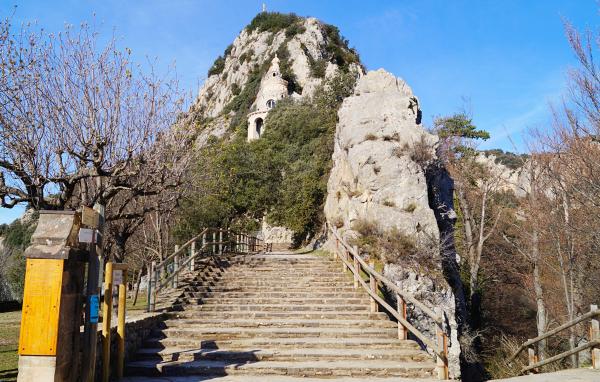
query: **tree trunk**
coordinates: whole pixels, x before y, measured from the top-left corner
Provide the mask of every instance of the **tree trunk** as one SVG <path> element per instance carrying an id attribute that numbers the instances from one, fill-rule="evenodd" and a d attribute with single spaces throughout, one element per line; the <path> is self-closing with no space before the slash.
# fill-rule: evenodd
<path id="1" fill-rule="evenodd" d="M 136 305 L 139 292 L 140 285 L 141 283 L 141 279 L 143 271 L 143 266 L 139 271 L 137 277 L 135 289 L 133 299 L 133 303 L 134 307 Z"/>

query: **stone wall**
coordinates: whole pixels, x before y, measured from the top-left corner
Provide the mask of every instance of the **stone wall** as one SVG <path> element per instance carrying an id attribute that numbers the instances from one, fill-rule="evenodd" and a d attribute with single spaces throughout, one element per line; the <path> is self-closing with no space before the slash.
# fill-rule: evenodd
<path id="1" fill-rule="evenodd" d="M 137 350 L 142 347 L 143 341 L 150 336 L 153 329 L 160 328 L 168 313 L 147 313 L 126 319 L 125 340 L 125 363 L 136 354 Z M 111 375 L 116 376 L 117 356 L 117 327 L 112 325 L 111 332 Z M 102 349 L 103 343 L 102 330 L 98 329 L 98 335 L 96 365 L 96 381 L 101 381 L 102 375 Z"/>

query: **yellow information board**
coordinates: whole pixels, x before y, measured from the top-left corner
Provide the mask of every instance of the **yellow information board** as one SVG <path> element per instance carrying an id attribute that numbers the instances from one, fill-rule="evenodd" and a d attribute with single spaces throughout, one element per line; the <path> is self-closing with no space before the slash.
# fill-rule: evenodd
<path id="1" fill-rule="evenodd" d="M 64 260 L 44 259 L 26 259 L 26 272 L 19 346 L 19 355 L 56 355 L 61 292 Z"/>

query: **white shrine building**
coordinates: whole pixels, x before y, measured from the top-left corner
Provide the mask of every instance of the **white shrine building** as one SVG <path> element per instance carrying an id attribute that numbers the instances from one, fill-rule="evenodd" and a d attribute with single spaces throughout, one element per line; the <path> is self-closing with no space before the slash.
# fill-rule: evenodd
<path id="1" fill-rule="evenodd" d="M 275 56 L 268 71 L 261 80 L 260 88 L 255 101 L 251 108 L 252 112 L 248 114 L 248 129 L 247 140 L 250 141 L 260 138 L 264 131 L 264 122 L 268 113 L 275 105 L 278 101 L 288 96 L 288 82 L 281 77 L 279 66 L 279 59 Z"/>

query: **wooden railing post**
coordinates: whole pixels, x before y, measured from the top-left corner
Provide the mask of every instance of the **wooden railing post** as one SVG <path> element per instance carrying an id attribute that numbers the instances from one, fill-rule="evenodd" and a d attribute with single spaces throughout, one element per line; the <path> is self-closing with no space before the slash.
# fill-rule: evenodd
<path id="1" fill-rule="evenodd" d="M 528 366 L 530 366 L 534 365 L 537 361 L 537 357 L 535 352 L 535 348 L 532 346 L 531 345 L 528 349 Z M 528 374 L 533 374 L 535 370 L 536 369 L 530 369 L 532 370 L 528 371 Z"/>
<path id="2" fill-rule="evenodd" d="M 358 259 L 359 254 L 357 245 L 353 245 L 353 258 L 354 278 L 354 289 L 357 289 L 359 286 L 360 269 Z"/>
<path id="3" fill-rule="evenodd" d="M 221 230 L 219 230 L 219 246 L 218 244 L 219 254 L 222 255 L 223 253 L 223 231 Z"/>
<path id="4" fill-rule="evenodd" d="M 448 350 L 447 337 L 446 333 L 444 329 L 444 319 L 443 321 L 444 314 L 442 309 L 438 307 L 435 311 L 438 317 L 442 318 L 442 322 L 435 325 L 436 331 L 436 336 L 438 349 L 442 353 L 443 357 L 437 356 L 436 366 L 437 369 L 438 379 L 443 380 L 449 379 L 448 360 Z"/>
<path id="5" fill-rule="evenodd" d="M 217 235 L 217 232 L 215 231 L 213 231 L 212 240 L 213 244 L 212 245 L 212 252 L 213 254 L 217 254 L 218 252 Z"/>
<path id="6" fill-rule="evenodd" d="M 407 318 L 407 306 L 405 301 L 401 295 L 397 294 L 396 295 L 397 305 L 397 309 L 400 316 L 406 320 Z M 399 321 L 398 322 L 398 338 L 401 340 L 405 340 L 407 339 L 408 331 L 406 327 Z"/>
<path id="7" fill-rule="evenodd" d="M 177 288 L 178 284 L 178 280 L 179 260 L 179 256 L 181 256 L 177 254 L 174 258 L 173 272 L 172 285 L 173 288 Z M 175 245 L 175 252 L 179 251 L 179 245 Z"/>
<path id="8" fill-rule="evenodd" d="M 207 232 L 203 233 L 202 238 L 202 245 L 201 250 L 207 251 L 206 247 L 207 243 L 206 233 Z"/>
<path id="9" fill-rule="evenodd" d="M 600 341 L 600 321 L 598 316 L 593 316 L 591 320 L 590 333 L 590 341 Z M 600 346 L 596 345 L 591 350 L 592 368 L 598 370 L 600 369 Z M 598 306 L 596 305 L 591 305 L 591 311 L 598 311 Z"/>
<path id="10" fill-rule="evenodd" d="M 369 273 L 369 282 L 371 291 L 373 294 L 377 294 L 377 281 L 375 277 Z M 376 300 L 372 297 L 370 297 L 370 311 L 373 313 L 378 312 L 378 304 Z M 375 268 L 375 264 L 373 260 L 369 261 L 369 266 L 374 269 Z"/>
<path id="11" fill-rule="evenodd" d="M 335 260 L 339 252 L 339 240 L 337 237 L 337 228 L 335 227 L 333 227 L 334 234 L 335 240 L 335 249 L 333 252 L 333 256 L 334 260 Z"/>
<path id="12" fill-rule="evenodd" d="M 190 263 L 190 269 L 191 271 L 195 271 L 195 265 L 196 247 L 196 241 L 194 241 L 191 243 L 190 250 L 190 254 L 191 258 Z"/>
<path id="13" fill-rule="evenodd" d="M 125 319 L 126 315 L 127 281 L 127 269 L 122 269 L 122 282 L 119 286 L 118 298 L 117 331 L 118 338 L 117 353 L 117 378 L 119 379 L 123 378 L 124 371 L 125 349 Z"/>
<path id="14" fill-rule="evenodd" d="M 106 264 L 105 271 L 104 292 L 102 334 L 102 343 L 103 353 L 102 364 L 103 368 L 102 373 L 102 382 L 108 382 L 110 377 L 110 363 L 111 333 L 112 299 L 113 273 L 113 263 L 109 261 Z"/>

